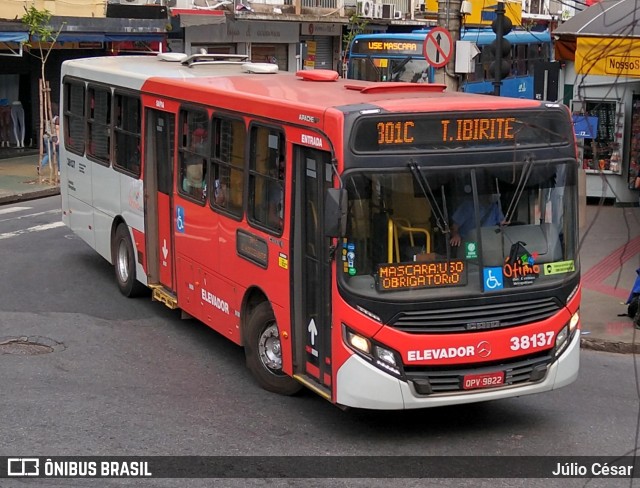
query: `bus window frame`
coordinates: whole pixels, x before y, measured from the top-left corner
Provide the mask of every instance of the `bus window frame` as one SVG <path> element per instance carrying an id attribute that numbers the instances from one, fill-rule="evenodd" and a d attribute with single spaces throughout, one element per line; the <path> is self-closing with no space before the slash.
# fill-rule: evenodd
<path id="1" fill-rule="evenodd" d="M 247 198 L 246 209 L 247 221 L 250 226 L 260 229 L 277 236 L 282 236 L 284 232 L 284 218 L 286 215 L 286 203 L 287 149 L 287 141 L 285 128 L 281 125 L 269 124 L 259 120 L 252 120 L 249 125 L 248 130 L 249 155 L 247 177 Z M 282 174 L 275 178 L 267 173 L 261 173 L 255 168 L 257 148 L 254 142 L 254 131 L 261 128 L 268 130 L 270 136 L 273 131 L 278 135 L 277 159 L 284 158 Z M 269 225 L 268 216 L 265 216 L 264 222 L 256 217 L 256 208 L 263 206 L 268 209 L 268 196 L 259 202 L 256 201 L 256 178 L 263 178 L 268 182 L 275 182 L 281 184 L 282 197 L 280 214 L 282 214 L 282 221 L 280 226 L 273 225 Z M 279 164 L 278 160 L 275 164 Z M 267 159 L 267 166 L 269 162 Z"/>
<path id="2" fill-rule="evenodd" d="M 66 150 L 73 154 L 84 157 L 86 149 L 86 132 L 87 134 L 86 121 L 87 93 L 87 82 L 70 77 L 65 77 L 63 81 L 63 90 L 67 91 L 64 98 L 65 103 L 71 103 L 72 98 L 70 95 L 72 85 L 80 87 L 82 91 L 82 113 L 78 114 L 72 112 L 70 106 L 63 106 L 64 140 L 64 146 Z M 71 134 L 72 126 L 72 121 L 76 119 L 82 128 L 82 134 L 78 134 L 78 138 L 83 144 L 73 145 L 72 142 L 76 137 L 76 133 Z"/>
<path id="3" fill-rule="evenodd" d="M 210 125 L 213 136 L 211 143 L 211 147 L 209 161 L 209 170 L 210 180 L 209 185 L 212 190 L 212 195 L 209 199 L 209 205 L 213 211 L 227 216 L 237 221 L 241 221 L 245 213 L 245 201 L 247 173 L 247 151 L 249 138 L 249 133 L 245 119 L 239 115 L 222 112 L 213 112 L 210 122 Z M 226 161 L 221 158 L 221 152 L 220 147 L 223 136 L 219 131 L 218 121 L 228 121 L 232 123 L 240 123 L 244 130 L 244 140 L 242 144 L 242 165 L 236 166 L 230 161 Z M 231 200 L 231 194 L 233 190 L 240 191 L 240 207 L 238 212 L 235 207 L 217 204 L 215 200 L 216 182 L 217 170 L 221 167 L 225 167 L 229 172 L 229 182 L 227 186 L 227 190 L 226 201 Z M 231 186 L 231 171 L 234 169 L 241 172 L 242 176 L 242 181 L 240 187 L 236 188 Z"/>
<path id="4" fill-rule="evenodd" d="M 106 167 L 111 167 L 112 158 L 113 112 L 113 91 L 111 87 L 102 83 L 88 82 L 86 86 L 85 125 L 85 151 L 87 159 L 100 165 Z M 96 98 L 91 95 L 97 91 L 108 93 L 107 116 L 106 123 L 102 121 L 96 121 L 95 114 L 95 109 L 91 109 L 91 102 Z M 92 128 L 97 128 L 99 131 L 101 127 L 104 128 L 107 134 L 107 158 L 103 159 L 95 154 L 92 150 L 92 143 L 94 146 L 94 137 L 92 137 Z"/>
<path id="5" fill-rule="evenodd" d="M 139 179 L 141 176 L 142 156 L 141 152 L 143 104 L 140 94 L 132 90 L 128 90 L 115 88 L 112 95 L 112 105 L 113 109 L 112 118 L 112 165 L 117 172 Z M 128 130 L 118 126 L 116 116 L 117 100 L 119 96 L 135 99 L 138 101 L 138 107 L 139 111 L 138 115 L 137 134 Z M 118 134 L 137 137 L 137 171 L 134 171 L 118 163 L 118 142 L 117 138 Z"/>

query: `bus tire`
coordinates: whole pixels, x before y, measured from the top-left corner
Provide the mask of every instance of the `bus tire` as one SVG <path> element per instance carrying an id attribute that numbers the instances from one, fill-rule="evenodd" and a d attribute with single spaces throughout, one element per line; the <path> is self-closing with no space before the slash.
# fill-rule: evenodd
<path id="1" fill-rule="evenodd" d="M 136 270 L 135 255 L 128 228 L 125 224 L 119 224 L 116 230 L 112 249 L 116 280 L 119 288 L 122 294 L 128 297 L 135 297 L 140 295 L 144 292 L 144 287 L 136 278 Z"/>
<path id="2" fill-rule="evenodd" d="M 265 390 L 284 395 L 293 395 L 302 389 L 302 385 L 282 371 L 282 356 L 279 331 L 269 302 L 262 302 L 251 312 L 247 324 L 245 347 L 246 364 L 261 387 Z"/>

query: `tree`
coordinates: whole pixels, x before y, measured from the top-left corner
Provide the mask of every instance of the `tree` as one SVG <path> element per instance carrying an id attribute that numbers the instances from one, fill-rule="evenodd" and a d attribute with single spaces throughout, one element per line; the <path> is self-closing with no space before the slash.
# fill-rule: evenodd
<path id="1" fill-rule="evenodd" d="M 346 27 L 346 32 L 342 38 L 343 47 L 342 64 L 342 76 L 346 78 L 346 67 L 348 59 L 348 54 L 350 50 L 351 44 L 356 35 L 363 33 L 368 23 L 367 19 L 358 17 L 355 12 L 349 17 L 349 22 Z"/>
<path id="2" fill-rule="evenodd" d="M 50 156 L 49 166 L 50 170 L 50 179 L 51 183 L 57 183 L 57 173 L 58 164 L 53 137 L 58 135 L 54 122 L 54 116 L 51 104 L 51 92 L 49 83 L 46 79 L 45 70 L 46 64 L 53 47 L 57 40 L 63 27 L 64 23 L 55 31 L 50 24 L 52 13 L 45 9 L 39 10 L 33 5 L 25 8 L 25 13 L 20 20 L 27 26 L 30 36 L 30 42 L 26 44 L 29 49 L 29 54 L 41 60 L 41 73 L 39 81 L 39 111 L 40 115 L 39 140 L 46 141 L 47 152 Z M 38 174 L 41 175 L 41 167 L 43 156 L 44 144 L 40 144 L 40 149 L 38 167 Z M 37 49 L 34 49 L 33 43 L 37 38 Z"/>

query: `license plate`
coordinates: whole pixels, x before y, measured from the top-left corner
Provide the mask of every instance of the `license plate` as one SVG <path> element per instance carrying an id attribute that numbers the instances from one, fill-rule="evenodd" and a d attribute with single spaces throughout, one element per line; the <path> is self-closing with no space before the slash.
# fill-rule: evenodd
<path id="1" fill-rule="evenodd" d="M 494 387 L 504 384 L 504 372 L 495 372 L 491 373 L 477 374 L 465 375 L 463 378 L 463 389 L 468 390 L 473 389 Z"/>

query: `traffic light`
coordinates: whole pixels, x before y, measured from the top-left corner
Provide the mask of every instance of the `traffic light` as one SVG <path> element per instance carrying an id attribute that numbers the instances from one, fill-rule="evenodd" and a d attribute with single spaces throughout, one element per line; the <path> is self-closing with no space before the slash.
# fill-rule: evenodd
<path id="1" fill-rule="evenodd" d="M 490 72 L 496 82 L 500 82 L 500 80 L 506 77 L 510 74 L 511 62 L 511 43 L 505 37 L 512 29 L 513 25 L 510 19 L 505 16 L 504 2 L 498 1 L 496 8 L 496 16 L 491 25 L 492 29 L 496 33 L 496 38 L 489 46 L 489 51 L 494 55 L 494 60 L 490 66 Z"/>

